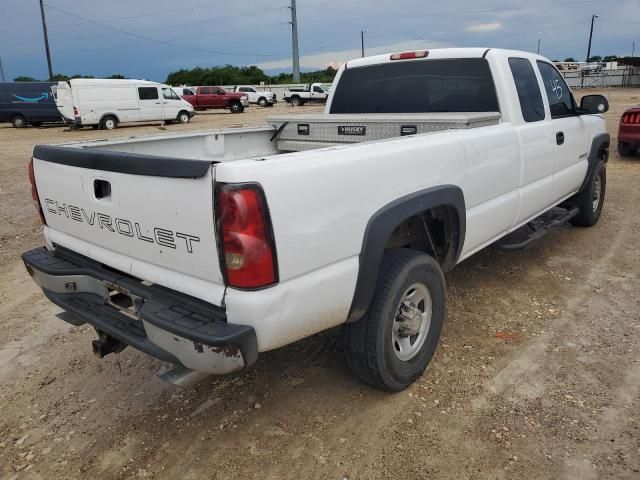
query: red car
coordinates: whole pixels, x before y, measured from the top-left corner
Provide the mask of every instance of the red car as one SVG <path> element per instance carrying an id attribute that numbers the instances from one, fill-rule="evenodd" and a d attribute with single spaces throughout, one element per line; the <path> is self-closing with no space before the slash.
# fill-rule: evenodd
<path id="1" fill-rule="evenodd" d="M 228 92 L 221 87 L 213 86 L 198 86 L 196 87 L 190 87 L 174 88 L 182 98 L 192 104 L 195 110 L 216 109 L 229 109 L 233 113 L 241 113 L 248 104 L 248 96 L 244 93 L 234 93 Z"/>
<path id="2" fill-rule="evenodd" d="M 640 104 L 627 110 L 622 116 L 620 120 L 618 136 L 618 151 L 621 156 L 627 156 L 634 155 L 640 147 Z"/>

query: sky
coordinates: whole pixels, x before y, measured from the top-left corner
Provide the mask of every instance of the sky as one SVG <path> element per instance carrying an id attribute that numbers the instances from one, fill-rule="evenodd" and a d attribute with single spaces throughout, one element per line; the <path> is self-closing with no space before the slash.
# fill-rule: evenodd
<path id="1" fill-rule="evenodd" d="M 592 15 L 596 14 L 591 55 L 630 55 L 635 39 L 636 55 L 640 55 L 640 0 L 449 0 L 445 2 L 424 0 L 297 0 L 297 11 L 301 70 L 315 70 L 335 66 L 349 59 L 361 56 L 361 31 L 364 31 L 365 54 L 445 47 L 499 47 L 535 52 L 540 38 L 541 54 L 553 59 L 585 59 Z M 54 73 L 106 76 L 117 73 L 130 77 L 164 81 L 168 73 L 183 68 L 219 65 L 258 65 L 270 74 L 291 70 L 291 51 L 290 0 L 99 0 L 44 0 Z M 0 0 L 0 56 L 8 81 L 21 74 L 42 79 L 48 75 L 38 0 Z"/>

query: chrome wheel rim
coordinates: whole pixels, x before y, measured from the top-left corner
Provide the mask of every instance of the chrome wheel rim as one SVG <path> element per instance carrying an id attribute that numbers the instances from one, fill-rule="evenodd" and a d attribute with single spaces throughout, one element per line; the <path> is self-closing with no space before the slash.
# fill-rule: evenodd
<path id="1" fill-rule="evenodd" d="M 430 328 L 432 315 L 432 298 L 428 287 L 421 283 L 413 283 L 405 292 L 396 310 L 392 330 L 392 348 L 397 358 L 402 361 L 408 361 L 418 354 L 425 342 Z"/>
<path id="2" fill-rule="evenodd" d="M 105 121 L 105 127 L 108 129 L 113 129 L 115 125 L 114 126 L 114 121 L 110 119 L 109 119 Z"/>
<path id="3" fill-rule="evenodd" d="M 602 187 L 601 183 L 601 179 L 600 175 L 597 175 L 595 180 L 592 197 L 592 209 L 594 213 L 597 212 L 600 203 Z"/>

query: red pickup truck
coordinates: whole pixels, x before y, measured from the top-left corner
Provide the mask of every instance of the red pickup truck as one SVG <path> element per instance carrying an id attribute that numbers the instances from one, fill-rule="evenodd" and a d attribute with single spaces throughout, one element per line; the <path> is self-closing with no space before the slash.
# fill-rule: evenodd
<path id="1" fill-rule="evenodd" d="M 233 113 L 241 113 L 248 104 L 248 98 L 246 94 L 242 93 L 234 93 L 228 92 L 221 87 L 213 86 L 199 86 L 195 87 L 174 87 L 174 90 L 185 100 L 192 104 L 195 110 L 216 109 L 228 109 Z"/>

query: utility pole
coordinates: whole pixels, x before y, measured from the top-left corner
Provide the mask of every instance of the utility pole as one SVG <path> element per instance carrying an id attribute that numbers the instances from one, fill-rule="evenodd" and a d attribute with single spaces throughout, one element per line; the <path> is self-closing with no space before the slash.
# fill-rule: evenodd
<path id="1" fill-rule="evenodd" d="M 600 17 L 596 14 L 592 15 L 590 31 L 588 46 L 588 49 L 586 61 L 588 63 L 591 56 L 591 49 L 593 32 L 594 24 L 594 20 Z"/>
<path id="2" fill-rule="evenodd" d="M 363 30 L 361 30 L 361 56 L 363 57 L 365 56 L 364 47 L 364 35 L 365 31 Z"/>
<path id="3" fill-rule="evenodd" d="M 0 82 L 4 83 L 6 81 L 5 78 L 4 72 L 2 64 L 2 60 L 0 56 Z"/>
<path id="4" fill-rule="evenodd" d="M 540 54 L 541 40 L 540 36 L 539 38 L 538 36 L 537 52 L 537 54 Z"/>
<path id="5" fill-rule="evenodd" d="M 632 50 L 631 57 L 634 57 L 635 51 L 635 41 L 636 40 L 632 41 Z"/>
<path id="6" fill-rule="evenodd" d="M 53 73 L 51 59 L 46 22 L 44 9 L 43 0 L 40 0 L 40 7 L 42 22 L 44 38 L 47 60 L 49 75 L 50 82 L 53 78 Z"/>
<path id="7" fill-rule="evenodd" d="M 296 0 L 291 0 L 291 6 L 289 7 L 291 11 L 292 40 L 293 68 L 293 83 L 300 83 L 299 55 L 297 21 Z"/>

